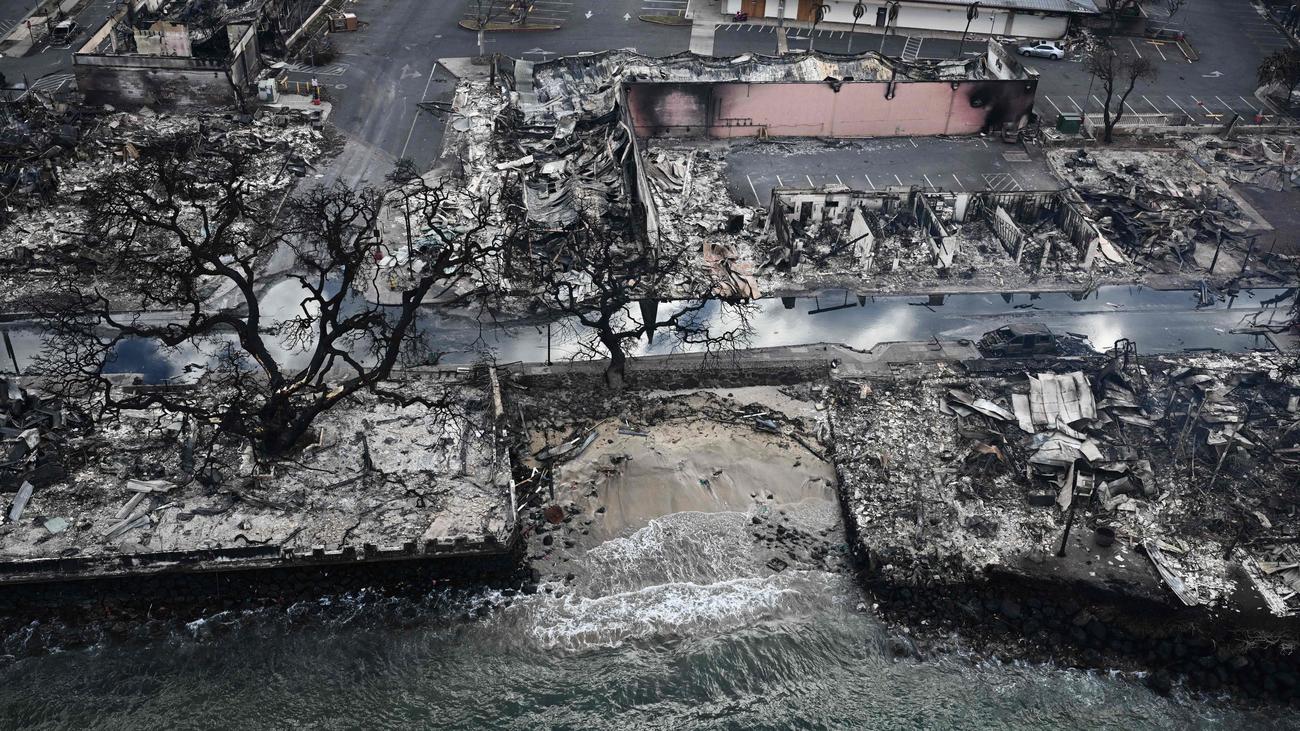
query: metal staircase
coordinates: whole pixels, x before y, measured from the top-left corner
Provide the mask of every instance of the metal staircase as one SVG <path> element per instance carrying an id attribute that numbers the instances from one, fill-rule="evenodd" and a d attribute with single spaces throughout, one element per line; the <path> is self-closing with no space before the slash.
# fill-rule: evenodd
<path id="1" fill-rule="evenodd" d="M 901 55 L 902 60 L 910 62 L 915 61 L 918 57 L 922 45 L 923 39 L 919 37 L 907 36 L 904 48 Z"/>

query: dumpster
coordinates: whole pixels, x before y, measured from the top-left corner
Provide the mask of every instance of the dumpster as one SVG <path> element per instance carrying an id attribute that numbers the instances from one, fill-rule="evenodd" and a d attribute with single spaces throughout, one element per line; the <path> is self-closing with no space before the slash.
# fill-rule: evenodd
<path id="1" fill-rule="evenodd" d="M 1057 131 L 1069 134 L 1078 134 L 1081 130 L 1083 122 L 1083 115 L 1076 113 L 1059 113 L 1056 125 Z"/>

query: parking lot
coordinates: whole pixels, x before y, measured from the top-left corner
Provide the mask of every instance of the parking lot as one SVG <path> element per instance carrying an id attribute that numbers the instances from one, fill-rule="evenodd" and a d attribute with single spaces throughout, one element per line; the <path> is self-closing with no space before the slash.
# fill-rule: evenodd
<path id="1" fill-rule="evenodd" d="M 643 0 L 640 9 L 640 15 L 660 15 L 669 16 L 673 15 L 684 16 L 687 4 L 687 0 Z"/>
<path id="2" fill-rule="evenodd" d="M 726 174 L 731 195 L 749 205 L 767 206 L 773 188 L 816 188 L 840 184 L 854 190 L 875 191 L 913 187 L 936 191 L 1035 191 L 1060 189 L 1061 185 L 1050 173 L 1044 161 L 1029 156 L 1023 149 L 979 137 L 953 138 L 893 138 L 802 144 L 774 156 L 771 148 L 760 143 L 737 143 L 727 155 Z"/>
<path id="3" fill-rule="evenodd" d="M 1133 117 L 1186 115 L 1194 123 L 1207 123 L 1226 122 L 1236 114 L 1251 121 L 1258 114 L 1266 121 L 1274 116 L 1271 111 L 1266 110 L 1259 100 L 1240 95 L 1202 94 L 1160 94 L 1156 92 L 1140 93 L 1136 89 L 1125 104 L 1125 113 Z M 1094 91 L 1090 94 L 1038 94 L 1036 108 L 1040 115 L 1053 116 L 1060 113 L 1073 113 L 1102 114 L 1104 99 Z M 1116 99 L 1111 106 L 1118 104 Z"/>
<path id="4" fill-rule="evenodd" d="M 575 3 L 570 0 L 532 0 L 532 9 L 527 18 L 528 23 L 563 25 L 573 13 Z M 506 0 L 467 0 L 463 16 L 465 21 L 476 21 L 480 13 L 491 15 L 488 19 L 493 22 L 506 23 L 511 21 L 510 2 Z"/>

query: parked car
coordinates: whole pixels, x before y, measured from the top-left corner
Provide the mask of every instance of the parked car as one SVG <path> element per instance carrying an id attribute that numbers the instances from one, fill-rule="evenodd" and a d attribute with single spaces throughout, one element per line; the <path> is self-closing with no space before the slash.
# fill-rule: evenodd
<path id="1" fill-rule="evenodd" d="M 1029 57 L 1031 56 L 1055 59 L 1059 60 L 1064 58 L 1066 54 L 1065 50 L 1058 42 L 1052 41 L 1046 41 L 1018 47 L 1018 52 L 1023 56 Z"/>
<path id="2" fill-rule="evenodd" d="M 979 350 L 986 357 L 994 358 L 1001 357 L 1029 357 L 1058 354 L 1057 336 L 1046 326 L 1038 323 L 1018 323 L 1009 325 L 987 332 L 977 344 Z"/>
<path id="3" fill-rule="evenodd" d="M 50 32 L 49 37 L 52 44 L 58 45 L 71 42 L 77 34 L 80 28 L 76 22 L 72 20 L 64 20 L 55 25 Z"/>

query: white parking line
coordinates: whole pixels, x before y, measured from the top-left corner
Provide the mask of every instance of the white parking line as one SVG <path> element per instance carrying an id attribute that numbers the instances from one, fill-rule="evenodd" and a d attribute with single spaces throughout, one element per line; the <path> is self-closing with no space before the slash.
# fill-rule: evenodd
<path id="1" fill-rule="evenodd" d="M 1101 101 L 1096 95 L 1092 95 L 1091 98 L 1098 106 L 1100 110 L 1105 110 L 1105 105 Z"/>
<path id="2" fill-rule="evenodd" d="M 838 184 L 842 186 L 844 185 L 843 181 L 838 174 L 834 176 L 836 179 Z"/>
<path id="3" fill-rule="evenodd" d="M 923 177 L 926 181 L 928 188 L 935 189 L 936 187 L 932 181 L 927 177 L 929 176 L 923 173 Z"/>
<path id="4" fill-rule="evenodd" d="M 1053 106 L 1059 114 L 1065 113 L 1052 101 L 1050 97 L 1045 96 L 1046 101 Z"/>
<path id="5" fill-rule="evenodd" d="M 1184 114 L 1190 116 L 1186 109 L 1181 106 L 1172 96 L 1167 95 L 1166 99 L 1168 99 Z"/>
<path id="6" fill-rule="evenodd" d="M 805 175 L 806 180 L 807 179 L 809 186 L 814 188 L 818 186 L 814 183 L 809 175 Z"/>
<path id="7" fill-rule="evenodd" d="M 876 190 L 877 189 L 873 182 L 870 178 L 869 175 L 864 175 L 864 177 L 867 181 L 872 190 Z"/>
<path id="8" fill-rule="evenodd" d="M 1143 58 L 1143 57 L 1138 48 L 1135 42 L 1130 38 L 1130 44 L 1135 52 L 1139 58 Z"/>
<path id="9" fill-rule="evenodd" d="M 1162 47 L 1161 49 L 1162 44 L 1151 40 L 1151 43 L 1155 48 L 1162 58 L 1162 60 L 1167 61 L 1168 59 L 1163 52 Z"/>
<path id="10" fill-rule="evenodd" d="M 899 186 L 903 186 L 901 179 L 896 173 L 894 176 Z"/>
<path id="11" fill-rule="evenodd" d="M 1221 98 L 1216 95 L 1214 98 L 1221 104 L 1230 111 L 1234 111 L 1231 105 L 1226 102 L 1224 102 Z"/>
<path id="12" fill-rule="evenodd" d="M 1238 98 L 1240 99 L 1257 114 L 1259 112 L 1259 108 L 1243 97 L 1239 96 Z"/>
<path id="13" fill-rule="evenodd" d="M 1071 97 L 1067 95 L 1066 97 L 1075 108 L 1077 112 L 1082 112 L 1083 110 L 1077 102 Z"/>
<path id="14" fill-rule="evenodd" d="M 965 186 L 957 176 L 953 172 L 952 175 L 957 184 L 961 189 L 965 190 Z"/>
<path id="15" fill-rule="evenodd" d="M 777 174 L 776 178 L 778 185 L 778 187 L 782 187 L 783 189 L 784 185 L 782 181 L 781 182 L 781 177 Z"/>
<path id="16" fill-rule="evenodd" d="M 1141 95 L 1143 100 L 1158 114 L 1163 114 L 1163 112 L 1148 98 L 1145 95 Z"/>
<path id="17" fill-rule="evenodd" d="M 763 204 L 757 192 L 751 177 L 746 173 L 746 178 L 748 182 L 755 199 L 757 205 L 762 206 Z"/>

